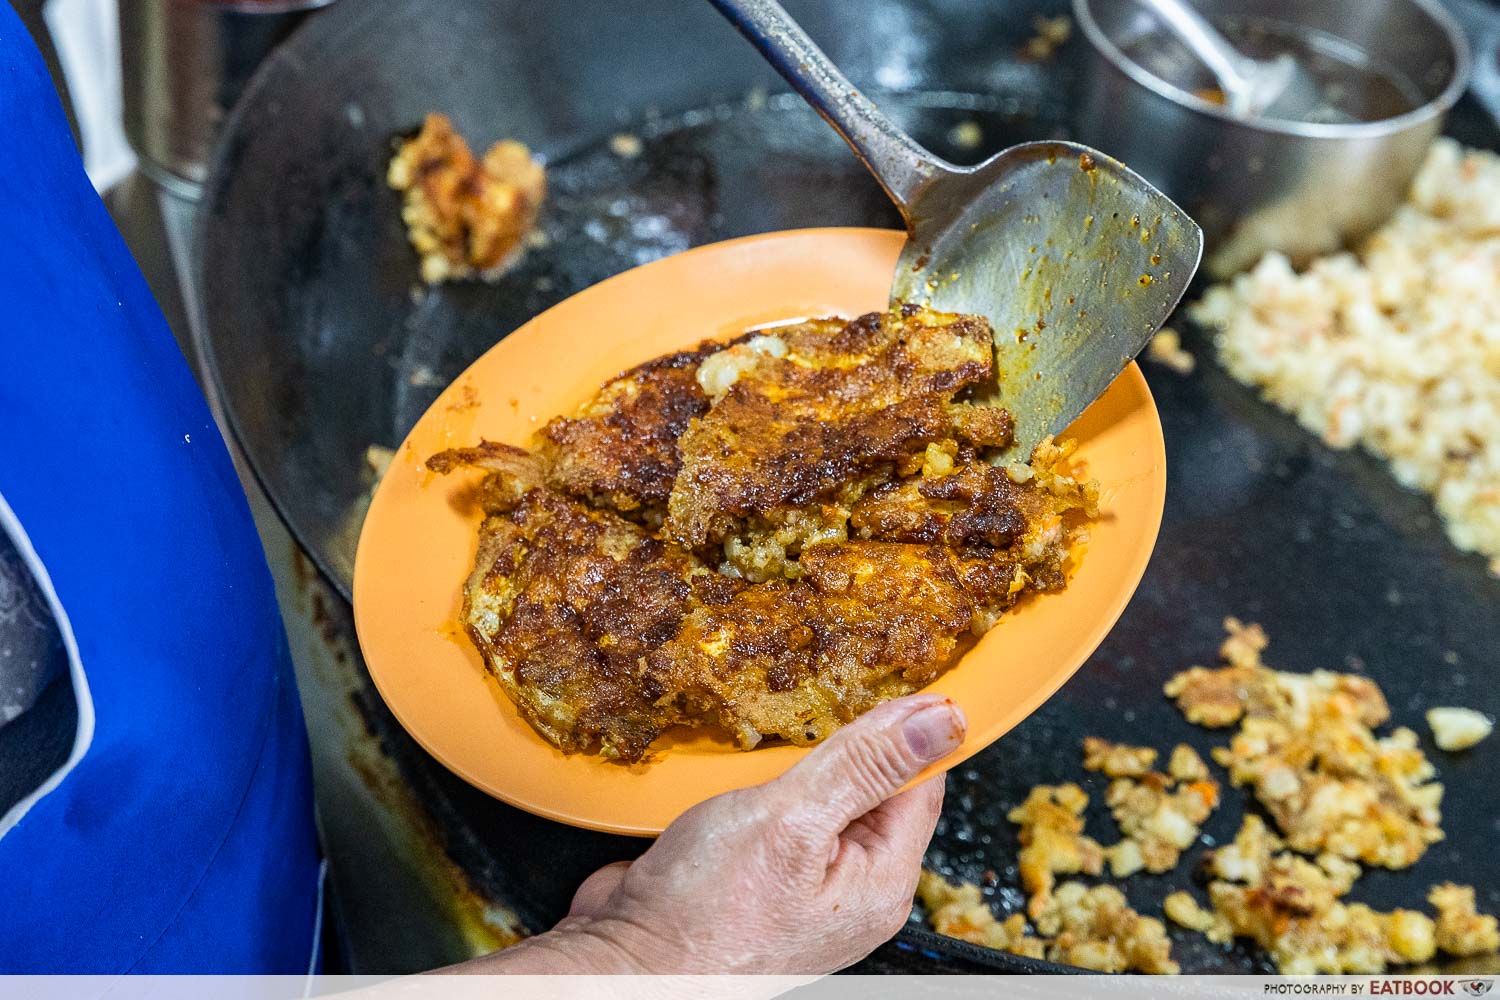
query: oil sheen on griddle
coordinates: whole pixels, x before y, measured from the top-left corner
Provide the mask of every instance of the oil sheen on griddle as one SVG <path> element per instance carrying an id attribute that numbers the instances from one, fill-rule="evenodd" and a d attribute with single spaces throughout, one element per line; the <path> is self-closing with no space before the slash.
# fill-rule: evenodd
<path id="1" fill-rule="evenodd" d="M 1407 78 L 1379 62 L 1351 42 L 1326 33 L 1256 20 L 1226 19 L 1215 24 L 1245 56 L 1268 60 L 1286 53 L 1302 65 L 1319 85 L 1323 102 L 1301 120 L 1311 123 L 1341 124 L 1380 121 L 1409 112 L 1422 104 L 1421 91 Z M 1127 56 L 1152 74 L 1184 90 L 1219 104 L 1222 100 L 1216 80 L 1180 43 L 1166 33 L 1154 32 L 1136 38 L 1122 47 Z"/>

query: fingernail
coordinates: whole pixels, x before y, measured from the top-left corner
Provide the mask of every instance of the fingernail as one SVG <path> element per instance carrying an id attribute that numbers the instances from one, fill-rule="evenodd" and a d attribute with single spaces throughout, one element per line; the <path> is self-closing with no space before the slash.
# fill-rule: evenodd
<path id="1" fill-rule="evenodd" d="M 949 701 L 918 710 L 906 720 L 903 726 L 903 735 L 912 751 L 921 760 L 931 762 L 941 759 L 955 749 L 962 741 L 966 728 L 967 720 L 957 705 Z"/>

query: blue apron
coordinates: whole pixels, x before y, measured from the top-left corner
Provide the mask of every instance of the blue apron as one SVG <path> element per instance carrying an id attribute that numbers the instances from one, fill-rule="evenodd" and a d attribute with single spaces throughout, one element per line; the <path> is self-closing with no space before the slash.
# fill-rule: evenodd
<path id="1" fill-rule="evenodd" d="M 43 679 L 72 688 L 65 758 L 20 802 L 0 805 L 0 973 L 306 973 L 317 923 L 319 869 L 305 732 L 270 578 L 239 482 L 203 399 L 124 244 L 85 175 L 42 60 L 8 4 L 0 4 L 0 530 L 11 556 L 11 593 L 31 589 L 31 617 L 43 605 L 55 631 L 36 647 L 67 661 Z M 29 718 L 0 718 L 0 737 Z M 17 757 L 11 757 L 11 778 L 28 781 Z"/>

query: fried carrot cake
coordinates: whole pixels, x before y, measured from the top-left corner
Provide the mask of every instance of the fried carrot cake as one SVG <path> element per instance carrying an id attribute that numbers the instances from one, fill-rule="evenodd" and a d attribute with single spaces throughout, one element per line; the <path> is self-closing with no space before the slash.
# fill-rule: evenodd
<path id="1" fill-rule="evenodd" d="M 530 450 L 491 443 L 436 454 L 427 465 L 436 472 L 478 467 L 487 474 L 478 492 L 485 514 L 475 567 L 464 587 L 464 626 L 503 689 L 538 732 L 561 749 L 637 762 L 668 726 L 714 724 L 748 750 L 769 738 L 812 744 L 879 702 L 926 686 L 1024 594 L 1063 587 L 1074 544 L 1097 509 L 1097 490 L 1071 476 L 1070 446 L 1044 442 L 1029 463 L 998 467 L 990 459 L 1010 438 L 1009 415 L 964 398 L 994 376 L 989 326 L 981 319 L 906 308 L 845 321 L 816 319 L 664 356 L 614 377 L 574 414 L 547 422 Z"/>
<path id="2" fill-rule="evenodd" d="M 1229 634 L 1220 656 L 1229 664 L 1219 669 L 1193 668 L 1171 679 L 1164 688 L 1190 720 L 1215 727 L 1241 723 L 1229 746 L 1216 748 L 1213 757 L 1228 769 L 1232 783 L 1251 788 L 1293 849 L 1312 854 L 1327 852 L 1343 858 L 1390 868 L 1407 868 L 1443 836 L 1439 823 L 1443 785 L 1433 782 L 1434 768 L 1419 748 L 1415 732 L 1402 726 L 1382 737 L 1372 730 L 1389 719 L 1389 709 L 1379 688 L 1366 677 L 1323 671 L 1301 674 L 1271 670 L 1259 662 L 1265 633 L 1230 618 L 1226 623 Z"/>
<path id="3" fill-rule="evenodd" d="M 607 508 L 658 529 L 665 518 L 666 504 L 681 465 L 677 442 L 692 420 L 707 413 L 710 401 L 697 382 L 701 363 L 723 347 L 707 343 L 695 349 L 661 356 L 611 379 L 574 416 L 553 418 L 538 435 L 537 448 L 546 463 L 548 481 L 553 487 L 596 507 Z"/>
<path id="4" fill-rule="evenodd" d="M 1441 137 L 1434 140 L 1406 201 L 1380 229 L 1351 251 L 1320 257 L 1299 273 L 1282 254 L 1269 253 L 1250 270 L 1212 288 L 1188 311 L 1194 321 L 1213 331 L 1219 359 L 1230 373 L 1335 448 L 1362 447 L 1386 462 L 1399 483 L 1430 494 L 1454 545 L 1489 558 L 1491 572 L 1500 577 L 1500 366 L 1495 363 L 1500 300 L 1493 292 L 1500 273 L 1500 155 Z"/>
<path id="5" fill-rule="evenodd" d="M 999 920 L 984 901 L 979 887 L 970 883 L 953 884 L 934 872 L 923 870 L 918 883 L 918 899 L 928 911 L 931 924 L 941 934 L 1026 957 L 1049 960 L 1101 972 L 1137 972 L 1174 975 L 1180 969 L 1170 956 L 1171 943 L 1162 922 L 1131 909 L 1118 889 L 1104 885 L 1088 887 L 1077 881 L 1063 882 L 1036 917 L 1037 936 L 1031 933 L 1021 913 Z"/>
<path id="6" fill-rule="evenodd" d="M 442 453 L 428 462 L 438 472 L 474 465 L 488 472 L 480 494 L 485 513 L 474 569 L 464 588 L 463 620 L 468 633 L 506 693 L 537 732 L 567 752 L 597 748 L 604 756 L 635 761 L 667 726 L 690 721 L 674 700 L 642 683 L 640 662 L 656 645 L 675 635 L 691 606 L 723 602 L 736 590 L 737 581 L 714 574 L 688 553 L 668 546 L 611 512 L 593 509 L 546 486 L 543 464 L 533 455 L 508 445 L 490 445 Z"/>
<path id="7" fill-rule="evenodd" d="M 698 379 L 712 406 L 678 439 L 682 465 L 667 506 L 666 535 L 687 548 L 700 549 L 735 541 L 753 547 L 755 537 L 796 523 L 800 542 L 821 540 L 848 520 L 849 508 L 863 493 L 903 472 L 919 471 L 928 446 L 961 437 L 979 437 L 974 446 L 1008 445 L 1011 426 L 1003 411 L 957 403 L 956 394 L 994 378 L 994 358 L 990 325 L 978 317 L 941 314 L 909 307 L 894 312 L 869 314 L 850 323 L 822 319 L 772 330 L 713 355 L 699 369 Z"/>
<path id="8" fill-rule="evenodd" d="M 881 701 L 918 690 L 935 678 L 952 657 L 976 612 L 946 552 L 939 548 L 914 545 L 832 542 L 809 547 L 802 555 L 802 572 L 796 581 L 777 580 L 747 587 L 720 606 L 695 609 L 677 634 L 648 657 L 647 676 L 667 690 L 685 691 L 690 702 L 707 706 L 712 718 L 747 749 L 774 735 L 803 746 L 817 742 Z"/>
<path id="9" fill-rule="evenodd" d="M 1164 689 L 1191 722 L 1211 728 L 1239 727 L 1228 745 L 1215 748 L 1211 757 L 1228 771 L 1232 784 L 1251 788 L 1272 821 L 1247 813 L 1234 840 L 1205 853 L 1195 867 L 1203 892 L 1173 891 L 1164 898 L 1163 913 L 1173 923 L 1225 946 L 1237 939 L 1252 941 L 1286 974 L 1366 974 L 1427 962 L 1439 953 L 1456 957 L 1493 956 L 1500 951 L 1500 920 L 1478 910 L 1474 887 L 1447 883 L 1432 887 L 1425 898 L 1436 916 L 1411 907 L 1382 911 L 1347 898 L 1367 865 L 1407 869 L 1442 835 L 1438 805 L 1443 789 L 1408 728 L 1376 735 L 1391 713 L 1380 687 L 1366 677 L 1325 671 L 1297 674 L 1270 669 L 1261 662 L 1268 640 L 1263 628 L 1229 618 L 1217 668 L 1194 667 L 1171 678 Z M 1020 827 L 1019 878 L 1028 897 L 1026 912 L 996 917 L 978 884 L 952 884 L 936 873 L 923 872 L 917 895 L 935 931 L 989 947 L 1101 971 L 1177 972 L 1161 922 L 1130 909 L 1112 886 L 1055 881 L 1058 875 L 1113 876 L 1177 871 L 1185 849 L 1200 840 L 1199 827 L 1219 802 L 1219 785 L 1203 757 L 1185 743 L 1175 746 L 1162 773 L 1157 749 L 1089 737 L 1083 742 L 1083 767 L 1112 779 L 1104 797 L 1124 838 L 1106 847 L 1084 832 L 1088 794 L 1076 784 L 1036 785 L 1008 817 Z"/>
<path id="10" fill-rule="evenodd" d="M 1257 816 L 1247 815 L 1234 842 L 1209 854 L 1206 869 L 1212 880 L 1207 888 L 1213 911 L 1206 911 L 1186 892 L 1173 893 L 1165 902 L 1166 913 L 1173 921 L 1203 933 L 1211 940 L 1224 944 L 1236 937 L 1249 938 L 1267 952 L 1283 975 L 1375 973 L 1396 965 L 1427 961 L 1437 952 L 1434 920 L 1415 910 L 1377 911 L 1363 904 L 1343 901 L 1360 873 L 1359 866 L 1327 853 L 1311 859 L 1284 849 L 1285 845 Z"/>
<path id="11" fill-rule="evenodd" d="M 1079 786 L 1070 783 L 1057 786 L 1040 785 L 1033 788 L 1025 801 L 1009 812 L 1008 819 L 1019 826 L 1021 849 L 1018 859 L 1022 884 L 1029 897 L 1028 912 L 1034 918 L 1050 907 L 1057 874 L 1079 874 L 1098 875 L 1102 870 L 1105 857 L 1104 850 L 1098 842 L 1083 834 L 1085 823 L 1083 815 L 1090 798 Z"/>
<path id="12" fill-rule="evenodd" d="M 1100 771 L 1113 779 L 1104 797 L 1125 839 L 1105 850 L 1112 874 L 1122 878 L 1143 868 L 1153 873 L 1163 873 L 1175 868 L 1183 852 L 1197 840 L 1201 826 L 1219 803 L 1219 785 L 1209 776 L 1206 765 L 1192 748 L 1180 744 L 1174 749 L 1167 774 L 1150 769 L 1157 755 L 1154 749 L 1114 743 L 1092 737 L 1084 740 L 1084 769 Z"/>
<path id="13" fill-rule="evenodd" d="M 474 277 L 494 278 L 508 268 L 523 251 L 523 242 L 535 225 L 546 191 L 545 170 L 525 145 L 512 139 L 495 143 L 479 160 L 445 115 L 429 113 L 419 134 L 400 145 L 388 168 L 387 182 L 404 196 L 402 214 L 410 242 L 419 255 L 422 280 L 428 284 Z"/>

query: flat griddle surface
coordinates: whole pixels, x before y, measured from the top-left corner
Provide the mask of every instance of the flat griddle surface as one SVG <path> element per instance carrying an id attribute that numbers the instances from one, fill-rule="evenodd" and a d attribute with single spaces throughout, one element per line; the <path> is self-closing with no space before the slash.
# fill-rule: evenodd
<path id="1" fill-rule="evenodd" d="M 206 202 L 199 288 L 211 361 L 239 443 L 294 534 L 346 595 L 367 444 L 395 445 L 443 386 L 494 341 L 563 297 L 625 268 L 690 246 L 753 232 L 817 225 L 895 225 L 895 213 L 846 149 L 800 101 L 781 94 L 741 41 L 700 3 L 664 3 L 654 21 L 591 3 L 564 27 L 519 20 L 483 0 L 445 5 L 445 25 L 430 25 L 421 1 L 347 0 L 310 24 L 260 77 L 234 121 Z M 1329 450 L 1219 370 L 1197 332 L 1186 333 L 1200 366 L 1187 378 L 1144 364 L 1165 425 L 1170 475 L 1166 514 L 1155 558 L 1133 603 L 1092 661 L 1036 715 L 950 777 L 947 808 L 927 860 L 943 872 L 976 880 L 993 870 L 997 906 L 1018 909 L 1015 829 L 1003 818 L 1033 784 L 1075 780 L 1094 795 L 1089 831 L 1106 844 L 1116 838 L 1097 777 L 1082 772 L 1078 745 L 1085 734 L 1169 748 L 1180 740 L 1205 750 L 1229 737 L 1189 725 L 1159 691 L 1167 676 L 1192 664 L 1212 664 L 1226 615 L 1263 622 L 1272 637 L 1266 661 L 1280 669 L 1356 669 L 1380 682 L 1397 723 L 1418 730 L 1447 787 L 1443 841 L 1410 872 L 1368 872 L 1352 895 L 1379 907 L 1422 906 L 1428 885 L 1447 879 L 1476 885 L 1482 908 L 1499 912 L 1500 737 L 1458 756 L 1435 750 L 1420 714 L 1430 704 L 1461 704 L 1500 716 L 1500 583 L 1446 542 L 1428 500 L 1404 490 L 1368 455 Z M 992 5 L 881 0 L 835 32 L 817 5 L 787 5 L 922 143 L 961 163 L 1022 139 L 1062 135 L 1070 55 L 1040 66 L 1014 58 L 1034 13 L 1060 5 Z M 552 192 L 542 225 L 549 242 L 500 283 L 413 292 L 416 266 L 382 175 L 391 142 L 430 109 L 445 110 L 479 143 L 516 134 L 547 154 Z M 540 930 L 563 915 L 573 888 L 599 864 L 640 853 L 642 842 L 573 830 L 515 811 L 470 788 L 416 748 L 369 687 L 354 700 L 440 828 L 445 848 L 477 887 Z M 867 969 L 1033 969 L 1047 966 L 937 938 L 914 923 L 866 964 Z M 1144 912 L 1158 914 L 1166 893 L 1189 885 L 1197 857 L 1238 829 L 1244 795 L 1231 791 L 1176 874 L 1127 879 L 1125 891 Z M 1264 965 L 1245 949 L 1222 950 L 1174 928 L 1175 951 L 1187 971 L 1263 971 Z M 1468 143 L 1497 146 L 1495 125 L 1464 103 L 1452 127 Z M 642 138 L 640 157 L 615 155 L 607 139 L 620 131 Z M 972 120 L 982 129 L 980 149 L 957 146 L 953 127 Z"/>
<path id="2" fill-rule="evenodd" d="M 1433 705 L 1462 705 L 1500 716 L 1496 650 L 1500 650 L 1500 583 L 1488 576 L 1482 560 L 1453 553 L 1426 499 L 1399 488 L 1375 460 L 1359 452 L 1332 452 L 1213 365 L 1206 345 L 1189 338 L 1199 369 L 1186 379 L 1148 362 L 1143 366 L 1163 416 L 1170 479 L 1161 537 L 1144 581 L 1119 624 L 1085 668 L 1033 717 L 950 776 L 948 806 L 928 858 L 940 870 L 979 882 L 988 868 L 1000 876 L 994 895 L 1005 913 L 1023 908 L 1014 861 L 1019 844 L 1005 816 L 1033 784 L 1075 781 L 1091 794 L 1088 831 L 1103 843 L 1114 842 L 1118 832 L 1102 803 L 1107 778 L 1082 771 L 1079 742 L 1086 734 L 1168 750 L 1179 741 L 1193 745 L 1208 760 L 1208 748 L 1227 744 L 1233 729 L 1213 731 L 1189 724 L 1160 691 L 1168 676 L 1193 664 L 1215 665 L 1225 615 L 1264 623 L 1272 642 L 1263 657 L 1270 666 L 1299 672 L 1321 668 L 1362 673 L 1378 681 L 1390 701 L 1393 724 L 1414 728 L 1448 790 L 1443 805 L 1446 838 L 1406 872 L 1367 869 L 1349 897 L 1379 908 L 1425 908 L 1427 887 L 1448 880 L 1476 885 L 1482 910 L 1500 913 L 1500 871 L 1492 845 L 1500 835 L 1500 744 L 1493 738 L 1462 754 L 1443 753 L 1433 745 L 1422 712 Z M 1157 915 L 1166 893 L 1195 885 L 1192 874 L 1206 849 L 1234 838 L 1250 795 L 1226 788 L 1223 804 L 1204 826 L 1204 837 L 1172 874 L 1138 875 L 1119 883 L 1140 909 Z M 1173 929 L 1174 950 L 1186 971 L 1236 972 L 1262 968 L 1247 950 L 1222 951 L 1194 933 Z M 1209 762 L 1216 777 L 1227 786 L 1225 770 Z"/>

